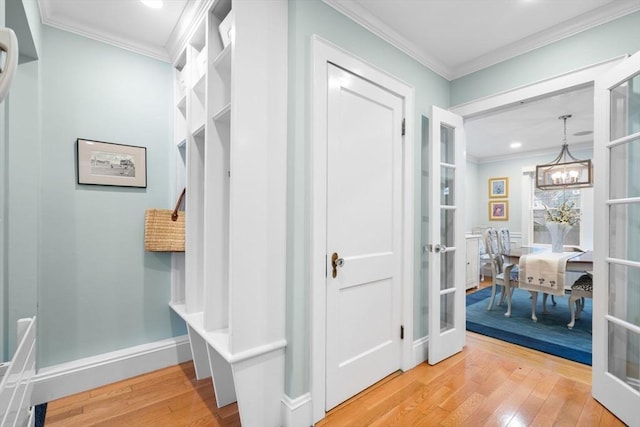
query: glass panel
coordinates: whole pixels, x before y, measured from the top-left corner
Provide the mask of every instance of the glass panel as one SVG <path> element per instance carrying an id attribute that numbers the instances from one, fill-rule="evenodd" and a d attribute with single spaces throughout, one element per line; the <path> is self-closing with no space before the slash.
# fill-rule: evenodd
<path id="1" fill-rule="evenodd" d="M 444 167 L 444 165 L 441 169 L 441 181 L 440 185 L 441 193 L 440 201 L 441 205 L 450 206 L 455 205 L 455 187 L 454 183 L 455 177 L 455 170 L 449 167 Z"/>
<path id="2" fill-rule="evenodd" d="M 448 247 L 452 247 L 455 246 L 455 232 L 454 228 L 455 214 L 455 210 L 445 209 L 441 209 L 441 222 L 440 226 L 441 230 L 440 243 Z"/>
<path id="3" fill-rule="evenodd" d="M 429 180 L 430 168 L 429 121 L 428 117 L 422 116 L 421 127 L 421 167 L 422 171 L 421 190 L 421 248 L 429 243 L 429 206 L 431 205 Z M 421 279 L 419 284 L 415 285 L 414 290 L 414 329 L 415 339 L 428 336 L 428 300 L 429 294 L 428 290 L 429 278 L 429 253 L 422 250 L 421 257 Z"/>
<path id="4" fill-rule="evenodd" d="M 634 237 L 640 235 L 640 204 L 623 204 L 611 205 L 609 209 L 610 214 L 609 233 L 609 256 L 615 258 L 636 261 L 640 261 L 640 240 Z"/>
<path id="5" fill-rule="evenodd" d="M 636 76 L 611 90 L 611 141 L 640 131 L 640 101 L 640 74 Z"/>
<path id="6" fill-rule="evenodd" d="M 635 325 L 640 326 L 640 268 L 621 265 L 611 264 L 609 272 L 609 314 L 615 317 L 626 321 Z"/>
<path id="7" fill-rule="evenodd" d="M 559 190 L 543 190 L 535 188 L 534 192 L 533 209 L 533 229 L 534 233 L 533 238 L 533 242 L 537 244 L 550 244 L 551 240 L 550 235 L 545 225 L 546 221 L 545 217 L 546 211 L 545 207 L 553 211 L 565 201 L 573 205 L 576 212 L 580 213 L 581 199 L 581 193 L 579 189 Z M 575 224 L 565 238 L 564 244 L 569 245 L 580 245 L 580 222 Z"/>
<path id="8" fill-rule="evenodd" d="M 455 256 L 455 251 L 449 251 L 441 254 L 440 285 L 440 290 L 455 288 L 455 270 L 454 266 Z"/>
<path id="9" fill-rule="evenodd" d="M 640 173 L 640 139 L 636 139 L 627 143 L 611 148 L 610 153 L 610 198 L 614 199 L 640 196 L 640 179 L 637 178 Z"/>
<path id="10" fill-rule="evenodd" d="M 616 377 L 636 391 L 640 391 L 640 335 L 621 326 L 613 323 L 609 323 L 608 334 L 609 349 L 608 350 L 608 372 Z"/>
<path id="11" fill-rule="evenodd" d="M 441 305 L 440 322 L 440 329 L 441 333 L 449 330 L 453 329 L 454 325 L 455 312 L 454 305 L 454 297 L 455 293 L 445 294 L 440 296 L 441 300 L 440 307 Z"/>
<path id="12" fill-rule="evenodd" d="M 441 163 L 455 164 L 455 137 L 454 128 L 448 127 L 444 123 L 441 127 Z"/>

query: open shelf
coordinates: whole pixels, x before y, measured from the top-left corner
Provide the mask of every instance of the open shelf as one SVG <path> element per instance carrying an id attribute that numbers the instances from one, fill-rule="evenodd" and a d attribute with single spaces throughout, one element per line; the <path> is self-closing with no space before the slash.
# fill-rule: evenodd
<path id="1" fill-rule="evenodd" d="M 186 109 L 186 95 L 182 94 L 184 95 L 178 101 L 176 106 L 178 110 L 181 114 L 184 119 L 186 119 L 187 114 Z"/>
<path id="2" fill-rule="evenodd" d="M 194 138 L 200 140 L 200 139 L 204 141 L 205 133 L 205 123 L 202 123 L 202 124 L 195 129 L 194 129 L 192 133 Z"/>
<path id="3" fill-rule="evenodd" d="M 228 77 L 227 80 L 230 80 L 231 70 L 231 44 L 225 47 L 215 59 L 213 63 L 213 66 L 217 71 L 219 75 Z"/>
<path id="4" fill-rule="evenodd" d="M 214 122 L 223 123 L 230 123 L 231 115 L 231 104 L 229 103 L 225 105 L 222 108 L 214 114 L 212 118 Z"/>

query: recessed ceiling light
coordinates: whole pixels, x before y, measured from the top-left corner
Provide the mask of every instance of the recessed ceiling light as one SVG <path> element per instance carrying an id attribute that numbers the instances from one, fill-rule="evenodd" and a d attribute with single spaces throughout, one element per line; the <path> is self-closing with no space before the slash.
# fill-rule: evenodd
<path id="1" fill-rule="evenodd" d="M 158 9 L 163 7 L 163 0 L 141 0 L 142 3 L 147 6 L 154 9 Z"/>
<path id="2" fill-rule="evenodd" d="M 510 148 L 516 149 L 514 148 L 519 148 L 523 145 L 522 144 L 521 142 L 514 142 L 510 144 Z"/>

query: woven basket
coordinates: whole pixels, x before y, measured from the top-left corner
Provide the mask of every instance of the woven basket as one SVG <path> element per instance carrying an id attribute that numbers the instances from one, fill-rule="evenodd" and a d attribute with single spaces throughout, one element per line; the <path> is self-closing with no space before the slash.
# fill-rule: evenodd
<path id="1" fill-rule="evenodd" d="M 185 212 L 178 210 L 180 206 L 185 193 L 184 189 L 179 198 L 175 209 L 147 209 L 145 213 L 145 250 L 153 252 L 185 252 Z"/>

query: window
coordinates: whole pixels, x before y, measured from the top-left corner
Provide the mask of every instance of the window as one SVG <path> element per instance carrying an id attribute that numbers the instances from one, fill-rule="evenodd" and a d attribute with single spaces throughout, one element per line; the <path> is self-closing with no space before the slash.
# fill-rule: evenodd
<path id="1" fill-rule="evenodd" d="M 574 202 L 576 209 L 580 214 L 580 222 L 571 231 L 565 240 L 565 244 L 579 246 L 583 249 L 593 249 L 593 188 L 569 189 L 565 191 L 560 190 L 544 191 L 535 188 L 535 167 L 523 167 L 521 186 L 522 201 L 521 205 L 522 245 L 550 244 L 550 237 L 545 225 L 545 214 L 544 205 L 553 208 L 561 204 L 565 197 L 568 202 Z"/>
<path id="2" fill-rule="evenodd" d="M 545 206 L 552 211 L 558 206 L 565 201 L 574 204 L 574 209 L 579 215 L 581 212 L 581 190 L 577 189 L 559 190 L 541 190 L 534 187 L 532 204 L 533 234 L 533 244 L 551 244 L 550 235 L 545 226 L 546 221 L 545 216 L 546 211 Z M 564 241 L 566 245 L 580 245 L 580 222 L 573 226 L 571 230 L 567 235 Z"/>

